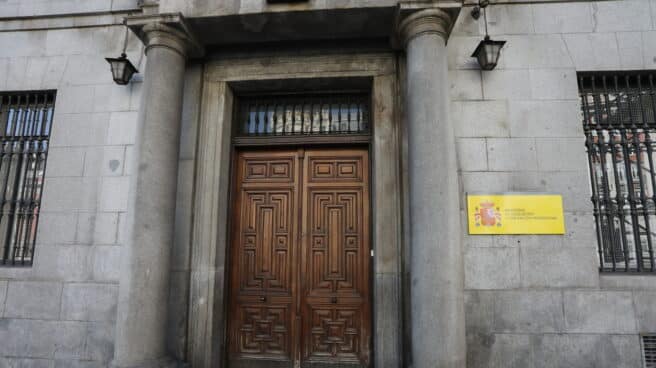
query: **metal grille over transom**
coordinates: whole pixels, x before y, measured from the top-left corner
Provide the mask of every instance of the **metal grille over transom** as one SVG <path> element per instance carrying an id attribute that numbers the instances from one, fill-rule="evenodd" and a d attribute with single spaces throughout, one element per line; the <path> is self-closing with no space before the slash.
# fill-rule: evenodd
<path id="1" fill-rule="evenodd" d="M 654 250 L 656 239 L 656 157 L 655 153 L 656 137 L 656 74 L 652 72 L 637 72 L 603 73 L 579 73 L 579 87 L 583 113 L 583 126 L 586 137 L 592 192 L 601 266 L 601 271 L 618 272 L 655 272 Z"/>
<path id="2" fill-rule="evenodd" d="M 34 248 L 43 187 L 43 182 L 55 101 L 55 91 L 44 92 L 24 92 L 0 94 L 0 197 L 1 201 L 0 222 L 0 265 L 32 265 Z"/>
<path id="3" fill-rule="evenodd" d="M 643 338 L 643 352 L 644 364 L 645 368 L 656 368 L 656 333 L 651 335 L 643 335 L 642 340 Z"/>
<path id="4" fill-rule="evenodd" d="M 370 128 L 369 115 L 369 94 L 336 94 L 334 95 L 302 95 L 251 97 L 240 98 L 240 109 L 238 125 L 238 136 L 244 137 L 253 136 L 327 135 L 338 134 L 367 134 Z"/>

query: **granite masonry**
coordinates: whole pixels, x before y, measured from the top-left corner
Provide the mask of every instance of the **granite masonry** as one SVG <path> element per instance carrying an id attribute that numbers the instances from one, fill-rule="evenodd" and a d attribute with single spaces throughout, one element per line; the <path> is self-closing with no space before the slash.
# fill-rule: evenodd
<path id="1" fill-rule="evenodd" d="M 578 72 L 656 70 L 656 0 L 584 1 L 495 1 L 486 9 L 489 35 L 507 41 L 496 69 L 483 72 L 471 54 L 485 34 L 484 22 L 469 15 L 476 1 L 404 0 L 319 0 L 293 1 L 231 0 L 0 0 L 0 92 L 56 90 L 56 102 L 33 265 L 17 267 L 0 265 L 0 368 L 87 368 L 226 367 L 230 238 L 234 116 L 239 96 L 305 89 L 342 90 L 365 85 L 372 97 L 371 175 L 372 239 L 371 366 L 429 368 L 644 367 L 641 334 L 656 334 L 656 273 L 601 273 L 577 76 Z M 467 235 L 466 193 L 539 192 L 563 194 L 566 235 Z M 127 86 L 115 85 L 105 57 L 120 56 L 127 33 L 126 55 L 140 71 Z"/>

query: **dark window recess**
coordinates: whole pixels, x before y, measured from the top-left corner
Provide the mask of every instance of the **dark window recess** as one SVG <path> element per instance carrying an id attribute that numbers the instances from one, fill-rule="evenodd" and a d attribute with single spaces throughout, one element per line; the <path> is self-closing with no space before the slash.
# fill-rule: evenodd
<path id="1" fill-rule="evenodd" d="M 656 333 L 651 335 L 643 335 L 642 338 L 643 356 L 644 364 L 645 368 L 656 368 Z"/>
<path id="2" fill-rule="evenodd" d="M 334 95 L 310 95 L 304 96 L 296 95 L 284 96 L 244 97 L 239 99 L 238 130 L 237 137 L 271 136 L 368 134 L 370 130 L 369 105 L 369 94 L 363 94 L 349 95 L 338 94 Z"/>
<path id="3" fill-rule="evenodd" d="M 55 91 L 44 92 L 30 92 L 0 93 L 0 201 L 0 265 L 31 265 L 33 260 L 38 221 L 41 204 L 44 174 L 46 166 L 50 134 L 54 110 Z"/>
<path id="4" fill-rule="evenodd" d="M 579 73 L 579 87 L 583 113 L 583 126 L 586 137 L 594 212 L 601 270 L 605 272 L 655 272 L 654 249 L 656 245 L 656 158 L 655 150 L 656 134 L 656 72 L 601 73 Z"/>

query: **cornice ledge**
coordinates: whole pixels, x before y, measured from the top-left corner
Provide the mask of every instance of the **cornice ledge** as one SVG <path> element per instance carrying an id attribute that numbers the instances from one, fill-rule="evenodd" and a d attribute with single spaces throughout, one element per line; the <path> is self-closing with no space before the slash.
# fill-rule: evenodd
<path id="1" fill-rule="evenodd" d="M 464 3 L 460 0 L 449 1 L 413 0 L 399 1 L 396 24 L 397 44 L 405 46 L 414 38 L 424 34 L 437 34 L 443 38 L 447 42 L 456 20 Z"/>
<path id="2" fill-rule="evenodd" d="M 164 47 L 168 47 L 183 55 L 185 57 L 196 58 L 204 56 L 204 49 L 201 43 L 199 42 L 183 16 L 179 13 L 167 13 L 163 14 L 139 15 L 126 17 L 126 24 L 142 41 L 146 45 L 146 49 L 159 46 Z"/>

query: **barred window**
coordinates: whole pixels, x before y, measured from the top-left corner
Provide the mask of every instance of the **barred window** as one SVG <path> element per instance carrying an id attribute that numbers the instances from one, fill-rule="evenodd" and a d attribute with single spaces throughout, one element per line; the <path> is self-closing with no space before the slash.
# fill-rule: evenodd
<path id="1" fill-rule="evenodd" d="M 253 136 L 288 136 L 366 134 L 370 132 L 369 113 L 369 94 L 357 94 L 293 95 L 250 97 L 240 98 L 240 110 L 238 116 L 238 130 L 237 135 L 242 137 Z"/>
<path id="2" fill-rule="evenodd" d="M 656 72 L 650 71 L 633 72 L 613 72 L 579 73 L 578 77 L 583 116 L 583 126 L 586 137 L 593 203 L 601 272 L 655 272 L 654 248 L 656 243 L 656 156 L 654 151 L 656 138 Z"/>
<path id="3" fill-rule="evenodd" d="M 43 187 L 43 182 L 54 110 L 55 91 L 34 92 L 0 93 L 0 201 L 0 265 L 19 266 L 32 265 Z"/>

